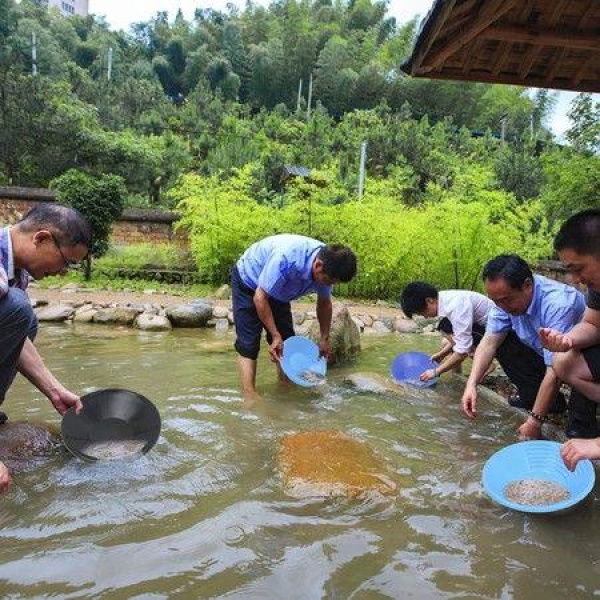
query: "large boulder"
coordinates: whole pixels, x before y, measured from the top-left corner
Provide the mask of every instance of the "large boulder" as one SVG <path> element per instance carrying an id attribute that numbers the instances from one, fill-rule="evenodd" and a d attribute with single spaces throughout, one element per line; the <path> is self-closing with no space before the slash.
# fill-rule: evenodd
<path id="1" fill-rule="evenodd" d="M 148 331 L 168 331 L 172 329 L 171 323 L 167 317 L 148 313 L 143 313 L 138 315 L 135 321 L 135 327 L 141 330 Z"/>
<path id="2" fill-rule="evenodd" d="M 341 496 L 354 497 L 372 493 L 379 495 L 389 495 L 395 493 L 396 487 L 384 462 L 366 443 L 356 440 L 341 431 L 311 431 L 288 435 L 281 442 L 278 455 L 278 464 L 286 493 L 296 498 L 332 496 Z"/>
<path id="3" fill-rule="evenodd" d="M 73 322 L 88 323 L 92 322 L 98 311 L 98 310 L 91 305 L 92 304 L 87 304 L 77 309 L 73 318 Z"/>
<path id="4" fill-rule="evenodd" d="M 194 301 L 188 304 L 177 305 L 170 307 L 166 310 L 166 314 L 174 327 L 206 327 L 208 323 L 212 318 L 213 314 L 213 307 L 207 303 L 199 301 Z"/>
<path id="5" fill-rule="evenodd" d="M 330 334 L 330 339 L 332 354 L 330 365 L 334 365 L 346 362 L 353 359 L 359 354 L 361 349 L 360 334 L 358 326 L 352 319 L 346 306 L 334 303 L 332 322 Z M 320 336 L 320 330 L 318 321 L 316 319 L 310 326 L 308 333 L 309 337 L 318 343 Z"/>
<path id="6" fill-rule="evenodd" d="M 110 308 L 100 309 L 93 318 L 94 323 L 125 325 L 131 326 L 139 313 L 137 309 L 125 307 L 114 307 Z"/>
<path id="7" fill-rule="evenodd" d="M 54 322 L 61 322 L 71 318 L 75 311 L 74 307 L 69 304 L 53 304 L 37 310 L 37 317 L 39 321 Z"/>

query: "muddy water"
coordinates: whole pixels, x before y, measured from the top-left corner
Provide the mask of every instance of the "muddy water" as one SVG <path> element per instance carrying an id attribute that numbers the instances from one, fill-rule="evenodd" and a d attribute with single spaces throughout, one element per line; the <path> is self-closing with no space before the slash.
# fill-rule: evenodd
<path id="1" fill-rule="evenodd" d="M 483 497 L 479 478 L 484 461 L 502 445 L 514 441 L 515 417 L 482 403 L 476 424 L 463 418 L 458 405 L 460 387 L 446 379 L 434 389 L 409 392 L 402 398 L 355 392 L 341 384 L 346 371 L 334 371 L 327 384 L 314 390 L 279 387 L 268 361 L 260 362 L 260 383 L 265 399 L 250 409 L 240 402 L 230 336 L 196 330 L 149 334 L 107 327 L 43 327 L 38 347 L 63 382 L 82 393 L 101 387 L 128 387 L 148 396 L 157 404 L 164 420 L 161 439 L 149 454 L 133 460 L 86 464 L 60 452 L 26 464 L 15 475 L 12 491 L 0 498 L 0 596 L 4 598 L 191 598 L 287 599 L 480 598 L 589 598 L 600 594 L 600 508 L 596 493 L 573 512 L 559 517 L 526 515 L 501 509 Z M 292 432 L 335 429 L 369 444 L 384 459 L 397 490 L 390 498 L 297 499 L 286 496 L 275 468 L 279 439 Z M 401 350 L 438 348 L 435 338 L 369 337 L 356 369 L 385 373 L 392 356 Z M 4 406 L 10 417 L 58 422 L 48 403 L 24 381 L 17 382 Z"/>

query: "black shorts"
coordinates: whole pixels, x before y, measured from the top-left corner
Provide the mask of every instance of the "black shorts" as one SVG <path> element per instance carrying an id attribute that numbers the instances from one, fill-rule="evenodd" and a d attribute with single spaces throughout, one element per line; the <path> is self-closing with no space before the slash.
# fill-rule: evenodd
<path id="1" fill-rule="evenodd" d="M 257 313 L 254 302 L 254 291 L 243 282 L 236 266 L 231 269 L 231 280 L 232 298 L 236 337 L 234 346 L 237 352 L 242 356 L 253 360 L 257 359 L 260 347 L 260 340 L 264 326 Z M 273 315 L 276 327 L 284 340 L 294 335 L 293 323 L 290 302 L 281 302 L 269 297 L 269 302 Z M 269 345 L 272 340 L 272 336 L 267 332 L 266 338 Z"/>
<path id="2" fill-rule="evenodd" d="M 593 380 L 597 382 L 600 381 L 600 345 L 596 345 L 583 349 L 581 352 L 587 364 L 592 376 Z"/>
<path id="3" fill-rule="evenodd" d="M 476 348 L 480 342 L 482 338 L 485 333 L 485 327 L 476 323 L 472 326 L 472 338 L 473 344 L 472 349 Z M 437 326 L 437 330 L 443 333 L 451 335 L 453 334 L 453 328 L 451 323 L 449 319 L 444 316 L 439 322 Z"/>

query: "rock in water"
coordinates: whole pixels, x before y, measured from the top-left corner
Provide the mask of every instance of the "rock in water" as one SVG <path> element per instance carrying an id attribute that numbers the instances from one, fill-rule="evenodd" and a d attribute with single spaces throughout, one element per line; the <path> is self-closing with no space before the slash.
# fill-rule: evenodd
<path id="1" fill-rule="evenodd" d="M 356 324 L 352 319 L 346 306 L 334 302 L 331 328 L 330 332 L 331 358 L 328 365 L 333 366 L 350 361 L 357 357 L 361 349 L 360 331 Z M 320 337 L 320 327 L 318 321 L 315 320 L 311 325 L 307 335 L 317 343 Z"/>
<path id="2" fill-rule="evenodd" d="M 279 469 L 283 476 L 285 491 L 291 496 L 298 498 L 318 496 L 341 496 L 354 497 L 367 493 L 389 495 L 395 492 L 396 486 L 392 480 L 384 463 L 366 443 L 356 440 L 342 432 L 325 430 L 298 433 L 286 436 L 281 442 L 278 458 Z"/>
<path id="3" fill-rule="evenodd" d="M 9 421 L 0 426 L 0 462 L 34 458 L 55 453 L 61 442 L 59 431 L 45 424 L 14 421 Z"/>

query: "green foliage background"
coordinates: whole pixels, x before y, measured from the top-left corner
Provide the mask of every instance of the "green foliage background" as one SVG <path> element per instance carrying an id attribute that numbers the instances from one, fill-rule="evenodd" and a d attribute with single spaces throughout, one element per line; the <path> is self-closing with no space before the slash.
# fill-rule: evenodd
<path id="1" fill-rule="evenodd" d="M 564 218 L 578 209 L 600 206 L 600 104 L 589 94 L 578 94 L 571 108 L 567 147 L 556 143 L 545 125 L 556 98 L 551 91 L 505 86 L 434 81 L 402 76 L 399 66 L 412 50 L 417 22 L 397 23 L 381 0 L 322 1 L 282 0 L 265 7 L 248 2 L 243 11 L 230 4 L 226 11 L 198 8 L 192 20 L 162 12 L 126 31 L 111 31 L 103 20 L 94 16 L 65 18 L 36 0 L 0 0 L 0 185 L 47 186 L 53 181 L 64 199 L 76 198 L 78 185 L 90 211 L 98 198 L 99 228 L 111 222 L 105 194 L 127 206 L 178 207 L 189 233 L 196 265 L 208 283 L 223 282 L 234 259 L 252 242 L 275 231 L 303 233 L 331 242 L 349 243 L 360 255 L 361 273 L 345 292 L 368 297 L 393 296 L 411 278 L 429 279 L 441 286 L 477 287 L 479 267 L 497 252 L 517 251 L 532 260 L 551 256 L 551 233 Z M 361 143 L 367 142 L 366 193 L 360 201 L 356 192 Z M 310 177 L 286 177 L 290 164 L 310 170 Z M 37 38 L 37 75 L 33 74 L 31 43 L 33 32 Z M 90 182 L 109 186 L 104 193 L 92 195 Z M 499 140 L 500 121 L 506 121 L 506 140 Z M 307 91 L 311 74 L 314 82 L 310 108 Z M 107 60 L 111 49 L 113 59 L 110 81 Z M 121 260 L 135 262 L 137 256 L 121 254 Z"/>

